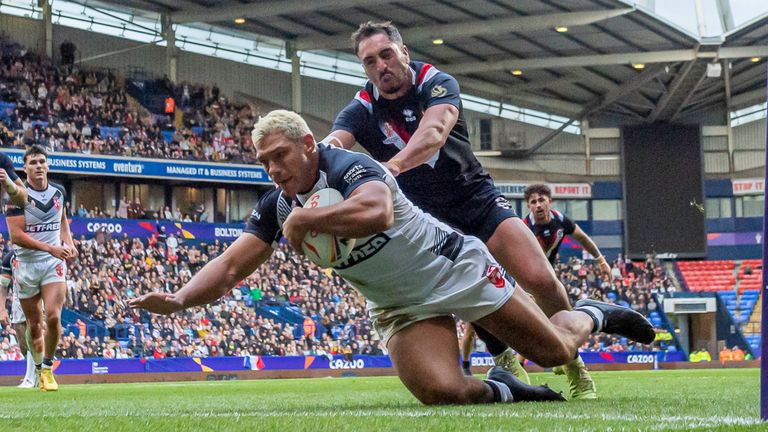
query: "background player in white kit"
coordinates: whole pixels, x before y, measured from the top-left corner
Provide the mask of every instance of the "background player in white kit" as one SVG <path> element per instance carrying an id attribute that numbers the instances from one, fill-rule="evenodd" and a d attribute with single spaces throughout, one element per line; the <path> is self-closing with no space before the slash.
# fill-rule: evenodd
<path id="1" fill-rule="evenodd" d="M 458 365 L 458 346 L 453 315 L 478 324 L 543 366 L 556 366 L 572 358 L 591 332 L 603 331 L 622 334 L 632 339 L 651 342 L 655 336 L 651 324 L 638 312 L 595 301 L 581 301 L 574 310 L 557 312 L 549 319 L 534 302 L 504 279 L 498 265 L 479 239 L 462 235 L 412 205 L 401 191 L 391 173 L 368 156 L 316 143 L 304 120 L 294 112 L 274 111 L 259 120 L 252 133 L 257 156 L 279 188 L 262 195 L 241 236 L 226 251 L 202 269 L 178 293 L 153 292 L 129 301 L 129 305 L 165 315 L 217 300 L 268 259 L 282 234 L 297 251 L 309 230 L 357 239 L 353 253 L 343 262 L 334 266 L 334 270 L 368 300 L 367 307 L 375 327 L 387 346 L 394 366 L 403 384 L 424 404 L 462 404 L 565 399 L 547 387 L 526 385 L 500 367 L 492 368 L 486 381 L 463 376 Z M 327 207 L 308 209 L 300 207 L 316 190 L 329 187 L 338 190 L 346 200 Z"/>
<path id="2" fill-rule="evenodd" d="M 43 391 L 56 391 L 58 387 L 52 372 L 53 360 L 61 334 L 61 314 L 66 292 L 66 261 L 77 256 L 65 212 L 65 191 L 62 186 L 48 181 L 47 153 L 43 147 L 35 144 L 24 153 L 24 170 L 27 176 L 26 188 L 28 197 L 25 207 L 14 206 L 7 211 L 7 223 L 16 254 L 17 264 L 14 281 L 30 331 L 32 350 L 36 354 L 35 363 L 39 379 L 39 388 Z M 45 312 L 41 309 L 44 302 Z"/>
<path id="3" fill-rule="evenodd" d="M 10 288 L 13 281 L 13 267 L 15 264 L 15 251 L 9 251 L 3 258 L 0 268 L 0 324 L 6 325 L 10 322 L 14 330 L 21 352 L 25 354 L 27 364 L 26 369 L 25 376 L 22 381 L 18 386 L 20 388 L 33 388 L 37 386 L 37 376 L 35 372 L 34 356 L 31 350 L 30 337 L 26 322 L 26 318 L 23 312 L 19 298 L 15 288 Z M 6 300 L 6 291 L 12 291 L 12 297 L 11 316 L 9 317 L 5 308 Z"/>

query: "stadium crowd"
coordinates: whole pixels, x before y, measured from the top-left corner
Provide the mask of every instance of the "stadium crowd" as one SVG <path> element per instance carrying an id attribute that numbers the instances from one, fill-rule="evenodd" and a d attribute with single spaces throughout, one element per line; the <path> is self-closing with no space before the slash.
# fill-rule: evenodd
<path id="1" fill-rule="evenodd" d="M 271 259 L 218 303 L 181 312 L 169 317 L 153 315 L 126 307 L 126 300 L 151 291 L 175 292 L 199 269 L 226 249 L 227 243 L 185 244 L 182 238 L 160 232 L 143 241 L 125 236 L 111 237 L 107 234 L 88 239 L 82 237 L 75 241 L 80 254 L 69 270 L 66 307 L 80 313 L 83 318 L 69 325 L 64 333 L 59 352 L 61 358 L 105 357 L 109 358 L 238 355 L 383 354 L 385 350 L 366 315 L 364 299 L 332 272 L 321 269 L 281 243 Z M 588 297 L 626 305 L 647 315 L 658 308 L 650 293 L 673 291 L 674 287 L 656 260 L 651 258 L 644 263 L 625 262 L 620 259 L 613 262 L 612 281 L 603 281 L 593 263 L 573 258 L 556 266 L 557 275 L 564 284 L 572 301 Z M 594 336 L 582 349 L 588 351 L 664 350 L 664 345 L 641 346 L 608 336 Z M 314 320 L 308 336 L 301 323 L 291 324 L 265 312 L 272 306 L 283 307 L 298 316 L 309 316 Z M 0 359 L 20 358 L 11 326 L 6 326 L 0 333 Z M 108 334 L 102 341 L 88 329 L 87 320 L 102 323 Z"/>
<path id="2" fill-rule="evenodd" d="M 28 51 L 18 44 L 0 37 L 0 102 L 11 104 L 0 108 L 0 147 L 23 147 L 34 143 L 43 145 L 50 151 L 156 158 L 250 163 L 255 161 L 255 152 L 248 132 L 252 127 L 256 112 L 250 105 L 237 106 L 231 103 L 214 87 L 209 90 L 207 99 L 204 94 L 202 103 L 182 103 L 182 121 L 177 121 L 175 115 L 153 115 L 138 104 L 130 103 L 124 78 L 109 71 L 82 69 L 76 66 L 56 66 L 48 59 Z M 177 88 L 168 88 L 169 94 L 180 93 L 182 100 L 186 101 L 190 86 L 185 84 Z"/>
<path id="3" fill-rule="evenodd" d="M 171 317 L 155 316 L 126 307 L 126 300 L 153 290 L 176 291 L 203 265 L 220 254 L 228 246 L 223 243 L 184 245 L 174 236 L 153 235 L 144 243 L 136 238 L 103 236 L 101 240 L 80 238 L 76 242 L 80 255 L 69 271 L 66 306 L 104 325 L 109 335 L 102 341 L 88 333 L 85 322 L 80 320 L 66 328 L 59 352 L 61 358 L 107 357 L 112 358 L 229 355 L 290 355 L 351 353 L 382 354 L 382 348 L 366 315 L 362 298 L 355 293 L 346 291 L 340 279 L 325 272 L 281 245 L 272 260 L 246 279 L 225 298 L 216 304 L 178 313 Z M 255 306 L 289 306 L 298 313 L 315 317 L 322 332 L 307 338 L 302 328 L 257 313 Z M 15 336 L 8 325 L 0 336 L 0 358 L 14 357 Z"/>
<path id="4" fill-rule="evenodd" d="M 663 294 L 674 292 L 676 288 L 656 257 L 647 256 L 645 262 L 633 262 L 620 256 L 611 264 L 611 281 L 603 280 L 597 267 L 593 262 L 580 260 L 573 258 L 556 266 L 556 273 L 566 289 L 572 303 L 585 298 L 590 298 L 629 307 L 647 316 L 660 308 L 651 295 L 658 293 Z M 661 341 L 651 346 L 630 342 L 625 339 L 602 334 L 592 335 L 589 342 L 581 349 L 587 351 L 653 351 L 666 349 L 667 345 Z"/>

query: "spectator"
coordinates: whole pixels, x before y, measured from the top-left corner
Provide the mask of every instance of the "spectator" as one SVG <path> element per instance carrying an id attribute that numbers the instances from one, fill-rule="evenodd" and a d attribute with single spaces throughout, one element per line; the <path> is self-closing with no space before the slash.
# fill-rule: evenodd
<path id="1" fill-rule="evenodd" d="M 143 219 L 145 216 L 145 211 L 142 206 L 140 198 L 138 196 L 134 198 L 134 203 L 131 204 L 128 210 L 128 214 L 130 219 Z"/>
<path id="2" fill-rule="evenodd" d="M 78 205 L 77 213 L 76 213 L 78 217 L 85 218 L 90 217 L 90 215 L 89 213 L 82 203 Z"/>
<path id="3" fill-rule="evenodd" d="M 130 201 L 128 200 L 126 196 L 123 196 L 119 203 L 119 204 L 116 216 L 119 218 L 127 219 L 129 216 L 129 209 L 131 205 Z"/>

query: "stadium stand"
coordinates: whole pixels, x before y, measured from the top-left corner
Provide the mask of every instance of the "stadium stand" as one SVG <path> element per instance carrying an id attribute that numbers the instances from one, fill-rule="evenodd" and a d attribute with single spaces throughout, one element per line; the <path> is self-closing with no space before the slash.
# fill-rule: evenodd
<path id="1" fill-rule="evenodd" d="M 27 51 L 21 45 L 0 37 L 0 102 L 0 147 L 20 147 L 35 143 L 41 144 L 53 151 L 170 159 L 202 160 L 221 162 L 251 162 L 255 160 L 249 133 L 256 112 L 249 106 L 234 106 L 226 98 L 216 95 L 207 100 L 202 110 L 189 111 L 180 124 L 174 124 L 174 116 L 153 114 L 127 94 L 125 80 L 120 74 L 109 71 L 56 66 L 48 59 Z M 143 92 L 151 92 L 150 82 L 136 81 L 130 83 L 129 89 L 141 87 Z"/>
<path id="2" fill-rule="evenodd" d="M 677 265 L 689 290 L 696 292 L 715 292 L 722 302 L 735 324 L 740 326 L 746 340 L 755 353 L 760 348 L 760 333 L 761 311 L 760 292 L 762 277 L 762 262 L 758 259 L 746 259 L 744 260 L 698 261 L 677 262 Z"/>
<path id="3" fill-rule="evenodd" d="M 319 268 L 281 244 L 270 261 L 245 280 L 221 301 L 213 305 L 188 310 L 170 317 L 156 316 L 126 308 L 126 300 L 150 291 L 176 291 L 202 266 L 226 249 L 227 244 L 182 244 L 172 247 L 164 240 L 153 236 L 148 239 L 106 236 L 103 241 L 81 238 L 76 241 L 80 256 L 71 269 L 68 284 L 66 312 L 63 317 L 65 332 L 59 351 L 60 358 L 106 357 L 110 358 L 236 355 L 274 355 L 335 354 L 347 352 L 354 354 L 381 354 L 384 350 L 367 317 L 363 299 L 334 274 Z M 557 275 L 567 286 L 572 301 L 587 297 L 598 298 L 627 306 L 658 319 L 658 306 L 650 295 L 675 289 L 655 261 L 651 265 L 636 263 L 629 266 L 615 262 L 616 273 L 622 275 L 611 282 L 601 280 L 594 265 L 576 259 L 557 266 Z M 595 337 L 581 349 L 591 351 L 639 351 L 670 349 L 663 343 L 647 346 L 629 344 L 623 339 L 601 336 Z M 18 355 L 13 331 L 7 327 L 0 335 L 0 358 L 14 358 Z"/>

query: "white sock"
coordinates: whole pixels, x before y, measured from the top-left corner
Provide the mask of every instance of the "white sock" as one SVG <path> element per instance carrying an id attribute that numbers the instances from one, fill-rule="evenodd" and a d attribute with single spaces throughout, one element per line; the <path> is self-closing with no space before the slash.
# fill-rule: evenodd
<path id="1" fill-rule="evenodd" d="M 603 312 L 595 307 L 591 306 L 581 306 L 573 310 L 579 311 L 588 315 L 593 319 L 594 323 L 592 333 L 601 332 L 604 318 Z"/>
<path id="2" fill-rule="evenodd" d="M 26 371 L 25 380 L 30 381 L 34 381 L 35 373 L 35 364 L 32 353 L 31 351 L 27 351 L 26 358 Z"/>
<path id="3" fill-rule="evenodd" d="M 494 394 L 494 399 L 498 402 L 504 403 L 513 402 L 514 398 L 509 387 L 503 382 L 487 379 L 483 381 L 493 389 L 495 389 Z"/>

